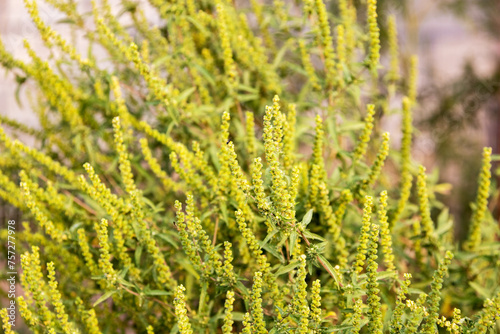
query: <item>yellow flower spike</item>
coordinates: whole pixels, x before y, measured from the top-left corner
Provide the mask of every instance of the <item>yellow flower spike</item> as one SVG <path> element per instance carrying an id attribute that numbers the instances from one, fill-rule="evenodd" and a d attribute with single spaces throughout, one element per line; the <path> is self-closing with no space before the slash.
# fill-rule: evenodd
<path id="1" fill-rule="evenodd" d="M 410 59 L 410 64 L 408 76 L 408 93 L 407 93 L 410 104 L 410 108 L 416 104 L 417 94 L 417 86 L 418 64 L 418 58 L 416 55 L 412 55 Z"/>
<path id="2" fill-rule="evenodd" d="M 23 275 L 28 286 L 25 286 L 26 290 L 30 291 L 38 310 L 37 314 L 42 324 L 47 327 L 51 327 L 54 322 L 54 315 L 46 305 L 46 284 L 43 277 L 39 255 L 39 248 L 36 246 L 32 246 L 32 252 L 31 254 L 27 252 L 21 255 L 21 263 L 23 270 Z"/>
<path id="3" fill-rule="evenodd" d="M 232 248 L 232 244 L 230 242 L 226 241 L 224 243 L 224 256 L 225 260 L 224 261 L 223 270 L 225 278 L 229 281 L 230 284 L 235 284 L 236 282 L 236 278 L 234 274 L 234 268 L 232 264 L 233 258 Z"/>
<path id="4" fill-rule="evenodd" d="M 76 173 L 44 154 L 35 149 L 26 146 L 17 140 L 12 141 L 11 139 L 6 137 L 4 130 L 0 126 L 0 142 L 3 142 L 7 149 L 14 154 L 21 153 L 21 152 L 26 154 L 36 161 L 45 166 L 49 170 L 61 176 L 67 180 L 69 184 L 74 185 L 78 185 Z"/>
<path id="5" fill-rule="evenodd" d="M 179 174 L 180 178 L 186 182 L 190 186 L 197 190 L 200 194 L 204 195 L 208 195 L 208 190 L 201 180 L 199 176 L 194 171 L 191 167 L 190 162 L 185 160 L 182 161 L 183 165 L 182 166 L 178 156 L 175 152 L 171 152 L 169 156 L 171 164 L 177 174 Z"/>
<path id="6" fill-rule="evenodd" d="M 491 159 L 492 149 L 486 146 L 483 150 L 482 168 L 479 177 L 478 188 L 474 211 L 471 220 L 471 224 L 469 230 L 469 235 L 466 246 L 469 251 L 475 250 L 481 243 L 481 226 L 484 220 L 487 211 L 491 174 Z"/>
<path id="7" fill-rule="evenodd" d="M 363 302 L 361 298 L 358 298 L 354 304 L 353 309 L 354 311 L 352 317 L 352 327 L 353 325 L 352 332 L 354 334 L 358 334 L 361 329 L 362 324 L 361 322 L 363 314 Z"/>
<path id="8" fill-rule="evenodd" d="M 23 197 L 24 200 L 31 213 L 39 223 L 40 225 L 51 238 L 56 242 L 61 242 L 67 239 L 67 235 L 62 231 L 55 226 L 54 224 L 40 208 L 38 204 L 33 197 L 28 186 L 25 182 L 21 182 L 20 186 Z"/>
<path id="9" fill-rule="evenodd" d="M 154 334 L 154 328 L 150 325 L 145 329 L 147 330 L 147 334 Z"/>
<path id="10" fill-rule="evenodd" d="M 47 276 L 49 280 L 49 287 L 50 297 L 60 324 L 65 333 L 70 334 L 79 332 L 74 329 L 74 325 L 69 323 L 69 318 L 65 310 L 62 300 L 62 296 L 58 289 L 58 282 L 56 281 L 54 263 L 50 261 L 47 265 L 47 269 L 48 273 Z"/>
<path id="11" fill-rule="evenodd" d="M 400 74 L 399 53 L 398 40 L 396 23 L 396 19 L 395 15 L 390 15 L 388 19 L 388 46 L 389 50 L 390 62 L 389 69 L 387 75 L 387 79 L 391 85 L 393 85 L 400 80 Z M 394 94 L 394 92 L 391 93 Z"/>
<path id="12" fill-rule="evenodd" d="M 232 141 L 228 141 L 230 142 L 222 148 L 226 149 L 229 159 L 229 163 L 231 170 L 232 174 L 234 177 L 234 181 L 243 192 L 246 195 L 248 195 L 250 190 L 250 185 L 239 164 L 237 159 L 237 155 L 235 151 L 234 145 Z"/>
<path id="13" fill-rule="evenodd" d="M 321 306 L 321 298 L 320 294 L 321 290 L 321 282 L 318 278 L 318 280 L 313 281 L 311 292 L 311 320 L 312 324 L 315 329 L 319 329 L 322 319 L 321 315 L 322 311 Z"/>
<path id="14" fill-rule="evenodd" d="M 98 276 L 98 269 L 93 258 L 88 242 L 85 231 L 83 228 L 79 228 L 77 232 L 78 238 L 78 243 L 82 251 L 82 254 L 85 260 L 87 266 L 92 276 Z"/>
<path id="15" fill-rule="evenodd" d="M 101 247 L 99 251 L 100 253 L 99 263 L 99 267 L 104 275 L 107 282 L 107 287 L 111 288 L 115 287 L 117 279 L 118 278 L 116 273 L 111 262 L 111 245 L 108 240 L 108 224 L 107 220 L 103 218 L 100 223 L 95 222 L 94 227 L 95 231 L 96 230 L 99 242 L 99 244 Z"/>
<path id="16" fill-rule="evenodd" d="M 298 195 L 299 191 L 300 181 L 300 167 L 295 165 L 292 169 L 291 174 L 291 180 L 290 189 L 289 187 L 290 198 L 294 206 L 295 206 L 296 199 Z"/>
<path id="17" fill-rule="evenodd" d="M 378 151 L 375 161 L 372 166 L 369 174 L 368 178 L 364 180 L 361 186 L 362 193 L 364 192 L 369 188 L 374 185 L 379 176 L 389 152 L 389 146 L 390 136 L 388 132 L 385 132 L 382 136 L 383 140 Z"/>
<path id="18" fill-rule="evenodd" d="M 310 54 L 306 47 L 304 40 L 300 39 L 299 42 L 299 47 L 301 55 L 301 59 L 303 67 L 307 74 L 308 81 L 309 81 L 314 90 L 319 91 L 321 90 L 321 86 L 318 79 L 315 69 L 312 63 L 310 58 Z"/>
<path id="19" fill-rule="evenodd" d="M 246 137 L 245 135 L 247 151 L 249 156 L 249 157 L 253 159 L 256 155 L 256 142 L 254 118 L 254 114 L 251 112 L 246 112 Z"/>
<path id="20" fill-rule="evenodd" d="M 364 127 L 359 137 L 358 138 L 358 142 L 354 150 L 353 157 L 352 161 L 353 161 L 352 165 L 355 166 L 360 159 L 365 155 L 367 147 L 368 142 L 369 142 L 373 127 L 374 122 L 375 108 L 374 104 L 367 104 L 367 114 L 364 121 Z"/>
<path id="21" fill-rule="evenodd" d="M 225 7 L 222 2 L 219 0 L 217 6 L 218 19 L 217 20 L 217 27 L 219 31 L 223 53 L 224 69 L 226 75 L 228 79 L 229 87 L 229 93 L 232 94 L 235 92 L 235 87 L 237 83 L 236 77 L 237 75 L 236 66 L 233 57 L 233 52 L 231 47 L 229 31 L 228 30 L 228 18 Z"/>
<path id="22" fill-rule="evenodd" d="M 174 205 L 176 210 L 176 224 L 179 234 L 181 240 L 181 244 L 184 251 L 194 266 L 200 268 L 201 266 L 201 262 L 199 257 L 194 247 L 193 248 L 194 244 L 192 240 L 189 235 L 189 230 L 188 230 L 184 213 L 182 211 L 182 205 L 179 201 L 175 201 Z"/>
<path id="23" fill-rule="evenodd" d="M 212 167 L 208 165 L 207 160 L 205 157 L 204 153 L 201 149 L 199 143 L 193 140 L 192 149 L 194 154 L 194 158 L 190 158 L 186 153 L 185 155 L 187 159 L 191 159 L 193 165 L 198 171 L 202 173 L 205 177 L 208 183 L 212 189 L 217 189 L 217 178 L 214 172 Z"/>
<path id="24" fill-rule="evenodd" d="M 242 334 L 252 334 L 252 322 L 251 317 L 249 312 L 247 312 L 244 314 L 243 321 L 243 327 Z"/>
<path id="25" fill-rule="evenodd" d="M 397 297 L 396 305 L 393 312 L 391 319 L 390 327 L 391 333 L 396 333 L 400 332 L 403 326 L 404 322 L 402 318 L 404 314 L 405 302 L 406 296 L 409 292 L 409 288 L 411 281 L 412 275 L 408 273 L 404 273 L 404 281 L 402 281 L 398 292 Z"/>
<path id="26" fill-rule="evenodd" d="M 264 215 L 267 215 L 271 208 L 271 204 L 266 198 L 267 196 L 265 192 L 264 183 L 262 179 L 262 170 L 263 166 L 261 161 L 263 160 L 259 157 L 255 158 L 253 164 L 251 165 L 252 181 L 256 202 L 258 208 L 262 211 Z"/>
<path id="27" fill-rule="evenodd" d="M 189 319 L 187 315 L 186 300 L 184 293 L 186 289 L 183 285 L 180 285 L 176 288 L 174 301 L 175 315 L 177 319 L 177 323 L 179 330 L 179 334 L 192 334 L 193 332 Z"/>
<path id="28" fill-rule="evenodd" d="M 8 315 L 8 311 L 7 308 L 2 308 L 0 311 L 0 317 L 2 321 L 2 326 L 5 334 L 15 334 L 9 321 L 10 321 L 10 319 Z"/>
<path id="29" fill-rule="evenodd" d="M 377 0 L 368 0 L 367 18 L 370 44 L 369 47 L 369 60 L 368 64 L 373 76 L 377 77 L 377 68 L 379 64 L 380 52 L 380 30 L 377 23 Z"/>
<path id="30" fill-rule="evenodd" d="M 149 165 L 152 171 L 155 175 L 162 183 L 166 191 L 170 191 L 177 192 L 180 188 L 179 184 L 173 181 L 161 167 L 156 158 L 154 158 L 150 149 L 146 138 L 141 138 L 140 141 L 141 149 L 145 159 Z"/>
<path id="31" fill-rule="evenodd" d="M 451 262 L 453 258 L 453 254 L 449 251 L 447 251 L 443 261 L 440 262 L 438 270 L 434 271 L 433 280 L 431 284 L 431 291 L 429 295 L 428 304 L 429 315 L 423 325 L 422 333 L 435 333 L 435 327 L 439 316 L 442 284 L 445 276 L 446 276 L 448 271 L 448 267 Z"/>
<path id="32" fill-rule="evenodd" d="M 356 260 L 354 265 L 357 273 L 360 274 L 362 271 L 365 264 L 366 256 L 368 249 L 370 238 L 369 234 L 371 229 L 371 219 L 373 200 L 371 196 L 365 196 L 362 222 L 361 233 L 359 240 L 359 244 L 357 249 Z"/>
<path id="33" fill-rule="evenodd" d="M 263 282 L 262 279 L 262 272 L 259 271 L 254 274 L 254 281 L 252 286 L 251 301 L 251 307 L 253 322 L 253 333 L 259 334 L 263 334 L 268 333 L 265 327 L 264 315 L 262 305 L 262 298 L 261 298 Z"/>
<path id="34" fill-rule="evenodd" d="M 403 99 L 403 110 L 402 131 L 403 133 L 401 145 L 401 184 L 400 189 L 401 196 L 392 218 L 392 226 L 399 219 L 404 210 L 410 195 L 412 184 L 412 180 L 413 178 L 410 172 L 411 158 L 412 134 L 413 130 L 412 123 L 411 102 L 409 98 L 405 97 Z"/>
<path id="35" fill-rule="evenodd" d="M 19 311 L 22 317 L 25 321 L 30 327 L 34 327 L 36 324 L 36 318 L 33 314 L 29 308 L 27 303 L 24 297 L 22 296 L 17 297 L 17 301 L 19 305 Z M 25 291 L 26 295 L 30 291 Z"/>
<path id="36" fill-rule="evenodd" d="M 21 201 L 21 193 L 18 187 L 15 183 L 10 180 L 11 178 L 5 175 L 0 171 L 0 197 L 14 206 L 22 210 L 25 206 L 25 202 Z"/>
<path id="37" fill-rule="evenodd" d="M 344 68 L 347 64 L 347 56 L 346 49 L 345 34 L 344 25 L 337 25 L 337 67 L 338 75 L 337 73 L 339 88 L 343 88 L 345 84 L 344 81 Z"/>
<path id="38" fill-rule="evenodd" d="M 390 232 L 388 221 L 387 212 L 387 201 L 388 197 L 387 195 L 387 191 L 383 190 L 380 194 L 380 199 L 379 208 L 377 213 L 380 226 L 380 236 L 381 240 L 382 252 L 384 256 L 384 263 L 388 271 L 395 271 L 394 258 L 392 244 L 392 238 Z"/>
<path id="39" fill-rule="evenodd" d="M 318 181 L 321 182 L 325 181 L 327 176 L 325 167 L 325 163 L 323 157 L 324 133 L 323 125 L 323 121 L 320 115 L 316 115 L 315 121 L 316 125 L 315 131 L 316 131 L 313 150 L 313 163 L 320 167 L 320 172 Z"/>
<path id="40" fill-rule="evenodd" d="M 479 314 L 479 318 L 474 327 L 472 333 L 478 334 L 481 333 L 487 333 L 487 330 L 492 328 L 496 321 L 498 321 L 500 317 L 500 293 L 497 293 L 495 297 L 490 299 L 486 299 L 483 306 L 483 310 Z"/>
<path id="41" fill-rule="evenodd" d="M 419 172 L 417 180 L 417 187 L 419 202 L 419 207 L 421 216 L 421 220 L 424 237 L 429 240 L 433 240 L 434 224 L 431 218 L 430 213 L 429 198 L 427 186 L 426 182 L 427 178 L 426 173 L 425 174 L 426 168 L 420 164 L 419 168 Z"/>
<path id="42" fill-rule="evenodd" d="M 352 193 L 349 189 L 345 189 L 341 191 L 341 192 L 339 200 L 339 204 L 337 208 L 334 213 L 335 219 L 335 224 L 340 226 L 346 210 L 348 205 L 353 199 Z"/>
<path id="43" fill-rule="evenodd" d="M 124 185 L 125 185 L 125 189 L 129 194 L 137 190 L 134 181 L 130 163 L 129 156 L 126 145 L 124 143 L 123 132 L 120 123 L 120 117 L 114 117 L 112 123 L 113 123 L 114 137 L 115 148 L 119 156 L 119 167 Z"/>
<path id="44" fill-rule="evenodd" d="M 222 328 L 223 334 L 229 334 L 233 333 L 233 324 L 234 322 L 232 318 L 233 304 L 235 300 L 234 297 L 234 292 L 231 290 L 229 290 L 226 295 L 225 306 L 225 311 L 224 324 Z"/>
<path id="45" fill-rule="evenodd" d="M 355 30 L 356 18 L 356 9 L 351 0 L 339 0 L 339 6 L 340 18 L 345 31 L 346 61 L 349 62 L 352 57 L 354 51 L 356 46 Z"/>
<path id="46" fill-rule="evenodd" d="M 314 7 L 315 5 L 315 10 L 318 16 L 317 29 L 319 34 L 318 39 L 323 52 L 324 61 L 324 65 L 326 73 L 326 82 L 327 90 L 331 89 L 335 86 L 337 77 L 336 73 L 335 58 L 335 53 L 333 47 L 333 40 L 332 40 L 326 7 L 323 0 L 315 0 Z"/>
<path id="47" fill-rule="evenodd" d="M 368 313 L 370 320 L 368 324 L 369 332 L 372 333 L 383 334 L 383 323 L 380 300 L 378 284 L 377 279 L 377 271 L 378 267 L 377 260 L 377 252 L 379 236 L 379 227 L 376 223 L 372 223 L 371 226 L 369 246 L 367 251 L 368 255 L 368 259 L 366 260 L 367 282 L 367 302 L 369 309 Z"/>
<path id="48" fill-rule="evenodd" d="M 295 284 L 297 289 L 293 298 L 292 303 L 293 307 L 293 311 L 295 315 L 299 320 L 298 326 L 295 333 L 305 334 L 310 333 L 309 328 L 309 322 L 310 310 L 309 306 L 307 302 L 307 285 L 306 278 L 307 274 L 306 265 L 306 256 L 303 254 L 298 257 L 300 262 L 297 275 Z"/>
<path id="49" fill-rule="evenodd" d="M 82 70 L 86 70 L 89 68 L 95 68 L 95 64 L 91 60 L 87 59 L 83 59 L 78 53 L 75 48 L 64 39 L 61 35 L 56 32 L 49 26 L 45 24 L 40 17 L 38 7 L 36 1 L 24 0 L 25 7 L 26 7 L 30 15 L 32 20 L 35 24 L 40 33 L 42 39 L 46 44 L 49 49 L 55 44 L 66 54 L 73 60 L 77 62 Z"/>

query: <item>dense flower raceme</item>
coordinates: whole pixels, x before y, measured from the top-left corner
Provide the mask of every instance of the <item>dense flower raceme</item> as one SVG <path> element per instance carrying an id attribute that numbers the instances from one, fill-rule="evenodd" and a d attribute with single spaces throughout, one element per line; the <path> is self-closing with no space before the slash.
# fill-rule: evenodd
<path id="1" fill-rule="evenodd" d="M 20 316 L 13 327 L 6 309 L 0 311 L 4 332 L 67 333 L 333 333 L 485 333 L 499 328 L 500 300 L 498 228 L 490 212 L 492 207 L 491 148 L 485 148 L 467 240 L 456 240 L 453 219 L 435 194 L 440 191 L 437 176 L 412 160 L 413 112 L 417 107 L 417 58 L 399 56 L 396 20 L 382 13 L 375 0 L 365 2 L 308 0 L 303 2 L 251 0 L 245 8 L 224 0 L 135 2 L 122 0 L 118 11 L 106 0 L 93 0 L 87 12 L 73 1 L 44 0 L 44 5 L 62 13 L 74 36 L 84 36 L 86 49 L 46 23 L 41 1 L 25 0 L 25 6 L 50 56 L 43 59 L 28 40 L 24 41 L 29 60 L 15 59 L 9 45 L 0 39 L 0 64 L 17 79 L 23 104 L 30 106 L 38 121 L 35 128 L 0 115 L 0 198 L 24 214 L 17 225 L 16 242 L 22 291 L 15 300 Z M 401 144 L 393 142 L 399 135 L 383 131 L 380 120 L 392 114 L 401 114 Z M 8 229 L 0 230 L 2 254 L 7 254 Z M 388 69 L 379 64 L 387 53 Z M 388 50 L 380 47 L 386 35 Z M 156 14 L 154 26 L 149 13 Z"/>

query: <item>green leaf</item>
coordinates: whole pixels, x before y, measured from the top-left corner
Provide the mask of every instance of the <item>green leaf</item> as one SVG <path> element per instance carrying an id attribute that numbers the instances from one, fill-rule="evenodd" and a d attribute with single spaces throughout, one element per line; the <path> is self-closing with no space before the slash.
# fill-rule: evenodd
<path id="1" fill-rule="evenodd" d="M 268 243 L 271 238 L 279 232 L 279 229 L 275 229 L 269 233 L 266 237 L 262 243 L 262 247 Z"/>
<path id="2" fill-rule="evenodd" d="M 116 290 L 112 290 L 114 291 L 109 291 L 102 295 L 93 305 L 93 307 L 94 307 L 101 303 L 110 297 L 115 293 L 118 291 Z"/>
<path id="3" fill-rule="evenodd" d="M 145 295 L 152 296 L 159 296 L 172 295 L 172 293 L 167 291 L 159 290 L 152 290 L 146 289 L 144 292 Z"/>
<path id="4" fill-rule="evenodd" d="M 305 228 L 311 222 L 314 210 L 312 209 L 310 209 L 304 216 L 302 220 L 301 225 Z"/>
<path id="5" fill-rule="evenodd" d="M 314 239 L 323 241 L 327 241 L 324 238 L 307 230 L 303 232 L 303 234 L 306 238 L 310 239 Z"/>
<path id="6" fill-rule="evenodd" d="M 337 274 L 334 268 L 329 262 L 323 255 L 318 255 L 318 257 L 323 263 L 327 268 L 329 272 L 333 277 L 335 281 L 338 288 L 340 288 L 340 279 Z"/>
<path id="7" fill-rule="evenodd" d="M 289 264 L 285 266 L 281 266 L 276 272 L 274 275 L 277 277 L 281 275 L 289 272 L 298 266 L 300 262 L 298 260 L 294 260 Z"/>

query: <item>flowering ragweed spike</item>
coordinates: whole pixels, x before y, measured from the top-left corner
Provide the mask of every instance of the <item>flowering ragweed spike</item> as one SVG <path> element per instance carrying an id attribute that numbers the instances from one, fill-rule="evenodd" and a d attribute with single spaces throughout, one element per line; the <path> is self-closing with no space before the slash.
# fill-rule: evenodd
<path id="1" fill-rule="evenodd" d="M 242 334 L 252 334 L 252 322 L 251 317 L 249 312 L 247 312 L 244 314 L 243 321 L 243 327 Z"/>
<path id="2" fill-rule="evenodd" d="M 354 313 L 352 316 L 352 327 L 353 325 L 352 332 L 354 334 L 358 334 L 361 329 L 362 324 L 361 321 L 363 313 L 363 302 L 360 298 L 355 301 L 354 307 L 353 305 Z"/>
<path id="3" fill-rule="evenodd" d="M 263 160 L 259 157 L 254 159 L 254 161 L 251 167 L 252 175 L 252 182 L 257 206 L 265 215 L 270 210 L 271 206 L 269 202 L 266 198 L 267 196 L 265 192 L 264 183 L 262 179 L 262 170 L 263 166 L 261 161 Z"/>
<path id="4" fill-rule="evenodd" d="M 94 309 L 90 309 L 89 311 L 86 311 L 83 305 L 83 303 L 81 299 L 77 297 L 75 302 L 77 306 L 77 311 L 79 314 L 81 320 L 85 327 L 86 331 L 86 333 L 91 334 L 102 334 L 99 328 L 99 326 L 95 311 Z"/>
<path id="5" fill-rule="evenodd" d="M 500 319 L 500 292 L 495 297 L 490 299 L 486 299 L 483 306 L 483 310 L 479 313 L 479 317 L 472 331 L 473 334 L 487 333 L 487 330 L 492 328 L 496 322 Z"/>
<path id="6" fill-rule="evenodd" d="M 318 279 L 313 282 L 311 292 L 311 322 L 315 329 L 319 329 L 322 320 L 321 315 L 322 310 L 321 309 L 321 298 L 320 294 L 321 288 L 321 281 Z"/>
<path id="7" fill-rule="evenodd" d="M 224 259 L 223 272 L 225 277 L 229 282 L 231 284 L 235 284 L 236 282 L 236 278 L 234 272 L 234 268 L 232 264 L 233 258 L 232 248 L 232 244 L 230 242 L 226 241 L 224 243 Z"/>
<path id="8" fill-rule="evenodd" d="M 315 69 L 312 63 L 310 58 L 310 54 L 307 49 L 305 43 L 303 39 L 299 40 L 299 48 L 301 53 L 301 57 L 302 65 L 304 66 L 304 70 L 306 71 L 309 82 L 313 88 L 314 90 L 319 91 L 321 90 L 321 86 L 318 79 Z"/>
<path id="9" fill-rule="evenodd" d="M 379 234 L 379 226 L 373 222 L 371 225 L 369 247 L 367 251 L 368 255 L 368 258 L 366 262 L 367 280 L 367 301 L 369 309 L 369 313 L 370 321 L 368 325 L 370 333 L 383 334 L 383 322 L 381 308 L 377 278 L 377 271 L 378 267 L 377 260 L 377 253 Z"/>
<path id="10" fill-rule="evenodd" d="M 410 158 L 411 154 L 412 134 L 413 129 L 412 124 L 411 103 L 409 98 L 405 97 L 403 99 L 403 114 L 402 129 L 403 135 L 401 145 L 401 191 L 400 189 L 401 196 L 392 218 L 392 226 L 399 219 L 404 209 L 409 198 L 412 184 L 412 176 L 410 172 L 410 166 L 411 162 Z"/>
<path id="11" fill-rule="evenodd" d="M 225 7 L 221 0 L 217 5 L 217 10 L 218 16 L 217 23 L 217 27 L 219 31 L 223 53 L 224 66 L 224 70 L 229 82 L 229 92 L 233 94 L 236 83 L 236 78 L 237 74 L 236 67 L 233 57 L 233 52 L 231 47 L 230 38 L 228 27 L 228 23 L 229 19 Z"/>
<path id="12" fill-rule="evenodd" d="M 192 240 L 189 235 L 189 231 L 188 231 L 184 213 L 182 210 L 182 205 L 179 201 L 175 201 L 174 205 L 176 210 L 176 224 L 179 234 L 181 240 L 181 244 L 184 251 L 190 260 L 193 265 L 197 268 L 201 267 L 201 262 L 199 256 L 196 251 L 195 246 Z"/>
<path id="13" fill-rule="evenodd" d="M 335 55 L 333 47 L 333 41 L 331 36 L 330 25 L 328 20 L 328 16 L 325 4 L 324 4 L 323 0 L 315 0 L 315 10 L 317 14 L 318 18 L 317 25 L 318 38 L 321 47 L 323 51 L 323 55 L 325 62 L 324 66 L 326 73 L 326 79 L 327 87 L 331 89 L 334 87 L 336 79 Z"/>
<path id="14" fill-rule="evenodd" d="M 368 0 L 368 8 L 367 13 L 368 17 L 367 22 L 368 20 L 369 39 L 370 43 L 369 50 L 369 67 L 375 77 L 377 76 L 377 68 L 379 63 L 380 53 L 380 30 L 377 23 L 377 0 Z"/>
<path id="15" fill-rule="evenodd" d="M 387 74 L 387 78 L 390 84 L 394 84 L 396 82 L 400 79 L 399 58 L 399 53 L 397 33 L 396 20 L 395 15 L 390 15 L 388 19 L 388 42 L 389 46 L 390 63 L 389 70 Z"/>
<path id="16" fill-rule="evenodd" d="M 130 193 L 136 190 L 130 163 L 129 156 L 126 145 L 124 144 L 123 133 L 120 123 L 120 118 L 116 116 L 113 120 L 114 138 L 115 146 L 116 150 L 119 155 L 119 165 L 121 174 L 127 193 L 131 194 Z"/>
<path id="17" fill-rule="evenodd" d="M 375 160 L 370 170 L 368 178 L 363 181 L 361 188 L 363 192 L 370 188 L 373 184 L 374 185 L 380 174 L 385 162 L 385 160 L 389 153 L 389 144 L 390 136 L 388 132 L 383 133 L 383 140 L 381 144 Z"/>
<path id="18" fill-rule="evenodd" d="M 145 329 L 147 330 L 147 334 L 154 334 L 154 328 L 150 325 Z"/>
<path id="19" fill-rule="evenodd" d="M 99 266 L 104 275 L 109 287 L 114 287 L 116 283 L 117 277 L 116 273 L 111 262 L 111 253 L 110 255 L 111 246 L 108 240 L 108 223 L 106 219 L 102 219 L 100 223 L 95 223 L 94 225 L 99 241 L 99 245 L 101 246 L 100 251 Z"/>
<path id="20" fill-rule="evenodd" d="M 156 158 L 154 158 L 150 149 L 146 138 L 141 138 L 140 141 L 141 149 L 144 156 L 154 174 L 159 178 L 163 185 L 166 191 L 173 190 L 171 191 L 176 191 L 180 188 L 178 183 L 173 181 L 161 167 Z"/>
<path id="21" fill-rule="evenodd" d="M 346 53 L 345 34 L 344 25 L 338 25 L 337 28 L 337 67 L 338 75 L 337 73 L 338 78 L 339 88 L 344 87 L 344 67 L 347 63 L 346 59 Z"/>
<path id="22" fill-rule="evenodd" d="M 419 168 L 419 172 L 417 180 L 417 187 L 419 199 L 419 205 L 422 222 L 422 226 L 425 238 L 432 239 L 434 230 L 434 224 L 431 218 L 430 213 L 429 200 L 428 195 L 428 191 L 426 183 L 427 177 L 425 173 L 426 170 L 424 166 L 420 165 Z"/>
<path id="23" fill-rule="evenodd" d="M 391 333 L 396 333 L 400 332 L 403 326 L 403 320 L 402 318 L 404 313 L 406 294 L 408 294 L 408 289 L 411 282 L 412 275 L 408 273 L 404 273 L 404 278 L 406 278 L 402 282 L 398 292 L 396 304 L 395 308 L 392 315 L 390 326 Z"/>
<path id="24" fill-rule="evenodd" d="M 256 145 L 255 141 L 256 141 L 255 133 L 254 114 L 251 112 L 247 112 L 246 115 L 246 139 L 248 154 L 250 158 L 251 158 L 255 157 L 256 153 Z"/>
<path id="25" fill-rule="evenodd" d="M 224 324 L 222 328 L 223 334 L 229 334 L 233 333 L 233 324 L 234 322 L 232 318 L 233 304 L 235 299 L 234 298 L 234 293 L 231 289 L 230 291 L 228 291 L 226 295 L 225 306 L 225 311 Z"/>
<path id="26" fill-rule="evenodd" d="M 358 274 L 361 273 L 365 264 L 366 256 L 368 249 L 370 238 L 369 234 L 370 230 L 371 222 L 371 217 L 373 201 L 371 196 L 365 196 L 362 222 L 361 233 L 357 250 L 355 265 L 355 269 Z"/>
<path id="27" fill-rule="evenodd" d="M 43 278 L 41 267 L 39 252 L 39 248 L 36 246 L 32 246 L 32 252 L 31 254 L 27 252 L 21 255 L 21 263 L 23 270 L 23 276 L 27 284 L 29 284 L 28 289 L 31 293 L 38 309 L 38 317 L 44 326 L 49 327 L 54 323 L 54 315 L 49 309 L 46 304 L 46 284 Z"/>
<path id="28" fill-rule="evenodd" d="M 2 326 L 5 334 L 15 334 L 13 330 L 12 329 L 11 323 L 8 321 L 11 321 L 8 315 L 8 313 L 7 308 L 2 308 L 0 311 L 0 317 L 2 322 Z"/>
<path id="29" fill-rule="evenodd" d="M 39 205 L 33 197 L 28 186 L 26 182 L 21 182 L 20 186 L 24 200 L 26 204 L 30 211 L 41 226 L 52 239 L 57 242 L 61 242 L 67 239 L 67 235 L 57 227 L 55 226 L 53 222 L 49 220 L 46 213 L 40 209 Z"/>
<path id="30" fill-rule="evenodd" d="M 375 106 L 372 104 L 367 104 L 367 114 L 364 121 L 364 127 L 358 139 L 358 142 L 354 150 L 353 159 L 353 165 L 356 165 L 359 160 L 363 157 L 366 152 L 368 142 L 369 142 L 373 127 L 375 110 Z"/>
<path id="31" fill-rule="evenodd" d="M 439 264 L 439 268 L 435 272 L 433 276 L 433 280 L 431 284 L 431 291 L 429 295 L 428 306 L 429 311 L 429 315 L 424 323 L 422 332 L 430 334 L 435 333 L 435 329 L 436 323 L 438 319 L 440 307 L 441 294 L 441 290 L 444 278 L 447 274 L 449 264 L 453 258 L 453 254 L 449 251 L 447 251 L 445 257 L 441 263 Z"/>
<path id="32" fill-rule="evenodd" d="M 394 265 L 394 258 L 392 244 L 392 239 L 389 228 L 387 213 L 387 191 L 382 191 L 380 195 L 380 200 L 378 214 L 378 218 L 380 225 L 380 232 L 381 238 L 382 252 L 384 255 L 384 263 L 388 271 L 393 271 L 396 269 Z"/>
<path id="33" fill-rule="evenodd" d="M 262 277 L 262 272 L 257 271 L 254 276 L 254 281 L 252 286 L 251 301 L 251 310 L 253 321 L 253 333 L 258 334 L 263 334 L 268 333 L 265 326 L 264 315 L 262 305 L 262 296 L 261 298 L 263 284 Z"/>
<path id="34" fill-rule="evenodd" d="M 175 291 L 174 306 L 175 310 L 175 314 L 180 334 L 191 334 L 193 333 L 189 319 L 187 315 L 186 302 L 186 298 L 184 294 L 185 288 L 183 285 L 179 285 Z"/>
<path id="35" fill-rule="evenodd" d="M 468 250 L 473 251 L 481 244 L 481 225 L 484 220 L 486 210 L 487 211 L 491 174 L 491 159 L 492 149 L 486 146 L 483 150 L 482 169 L 479 178 L 479 185 L 476 200 L 476 205 L 472 216 L 468 241 L 467 246 Z"/>
<path id="36" fill-rule="evenodd" d="M 58 289 L 58 283 L 55 278 L 55 271 L 53 262 L 48 262 L 47 267 L 49 282 L 48 284 L 49 286 L 50 297 L 58 318 L 59 322 L 65 333 L 74 333 L 76 332 L 73 328 L 69 321 L 69 318 L 65 310 L 62 300 L 61 294 Z"/>
<path id="37" fill-rule="evenodd" d="M 22 317 L 25 321 L 30 327 L 34 327 L 36 324 L 37 318 L 36 318 L 28 307 L 28 305 L 25 299 L 25 297 L 21 296 L 17 297 L 17 301 L 19 305 L 19 311 Z M 30 292 L 25 290 L 25 294 L 27 294 Z"/>

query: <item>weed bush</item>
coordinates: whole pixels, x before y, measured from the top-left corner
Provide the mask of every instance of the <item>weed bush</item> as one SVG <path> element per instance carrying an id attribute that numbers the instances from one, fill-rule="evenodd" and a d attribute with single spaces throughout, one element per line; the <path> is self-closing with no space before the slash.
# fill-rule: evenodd
<path id="1" fill-rule="evenodd" d="M 1 116 L 0 196 L 27 216 L 16 234 L 17 251 L 21 255 L 23 293 L 15 301 L 26 326 L 34 333 L 358 333 L 483 333 L 500 329 L 500 247 L 498 229 L 487 205 L 494 188 L 490 185 L 491 148 L 485 148 L 468 240 L 462 243 L 455 239 L 453 219 L 436 195 L 445 190 L 436 173 L 429 174 L 411 158 L 412 112 L 416 106 L 417 59 L 399 56 L 394 17 L 378 16 L 376 0 L 355 6 L 352 0 L 340 0 L 327 7 L 322 0 L 258 2 L 238 4 L 225 0 L 150 0 L 148 5 L 130 0 L 122 0 L 119 10 L 113 10 L 107 0 L 93 0 L 90 13 L 73 0 L 43 0 L 65 15 L 64 23 L 85 40 L 84 48 L 46 24 L 40 17 L 37 0 L 24 0 L 50 56 L 43 60 L 27 41 L 23 42 L 31 61 L 16 60 L 5 45 L 0 43 L 0 63 L 16 78 L 39 121 L 36 129 Z M 391 115 L 401 115 L 402 142 L 391 145 L 389 132 L 382 132 L 381 120 Z M 380 23 L 388 26 L 386 66 L 380 65 Z M 22 325 L 10 326 L 6 308 L 1 311 L 4 333 L 11 334 Z M 1 230 L 3 257 L 9 233 L 7 228 Z M 160 26 L 151 24 L 150 9 L 162 20 Z M 34 139 L 31 147 L 15 137 Z"/>

